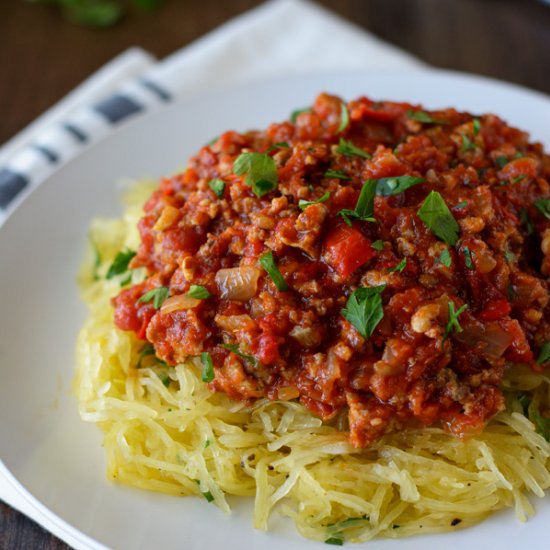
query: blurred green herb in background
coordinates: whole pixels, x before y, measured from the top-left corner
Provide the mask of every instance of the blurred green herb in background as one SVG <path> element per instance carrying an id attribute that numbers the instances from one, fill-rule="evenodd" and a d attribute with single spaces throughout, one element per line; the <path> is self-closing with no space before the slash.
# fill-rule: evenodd
<path id="1" fill-rule="evenodd" d="M 66 19 L 76 24 L 93 27 L 109 27 L 117 23 L 127 12 L 129 5 L 143 11 L 152 11 L 157 8 L 162 4 L 163 0 L 130 0 L 126 1 L 118 0 L 26 0 L 29 2 L 43 4 L 47 4 L 58 8 Z"/>

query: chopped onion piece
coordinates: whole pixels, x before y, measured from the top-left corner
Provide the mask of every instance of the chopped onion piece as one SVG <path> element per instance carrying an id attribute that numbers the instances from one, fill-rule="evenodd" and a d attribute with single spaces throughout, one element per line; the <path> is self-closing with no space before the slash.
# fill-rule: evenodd
<path id="1" fill-rule="evenodd" d="M 221 298 L 225 299 L 243 301 L 250 299 L 256 294 L 258 280 L 262 272 L 259 268 L 251 266 L 241 266 L 241 267 L 222 269 L 216 273 L 215 280 L 219 290 Z"/>
<path id="2" fill-rule="evenodd" d="M 165 300 L 160 309 L 161 313 L 166 314 L 179 310 L 183 310 L 195 308 L 199 303 L 200 305 L 201 300 L 187 296 L 185 293 L 180 295 L 175 295 Z"/>
<path id="3" fill-rule="evenodd" d="M 297 387 L 293 386 L 286 386 L 278 388 L 278 399 L 284 401 L 291 400 L 300 397 L 300 392 Z"/>

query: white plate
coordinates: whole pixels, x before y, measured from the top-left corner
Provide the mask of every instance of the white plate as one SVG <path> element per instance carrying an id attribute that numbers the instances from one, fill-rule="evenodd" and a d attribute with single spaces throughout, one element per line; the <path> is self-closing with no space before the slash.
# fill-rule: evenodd
<path id="1" fill-rule="evenodd" d="M 299 538 L 289 521 L 272 520 L 273 530 L 266 534 L 253 530 L 249 501 L 234 499 L 234 512 L 230 517 L 198 498 L 175 498 L 116 485 L 105 480 L 105 460 L 98 428 L 79 420 L 76 401 L 69 390 L 73 376 L 75 339 L 86 312 L 78 297 L 75 276 L 86 242 L 87 228 L 92 218 L 120 213 L 119 193 L 113 182 L 121 178 L 157 177 L 184 167 L 189 156 L 214 136 L 227 129 L 264 128 L 269 122 L 285 119 L 292 110 L 310 104 L 319 91 L 338 93 L 349 99 L 364 94 L 373 98 L 422 102 L 429 108 L 452 106 L 476 113 L 494 112 L 550 147 L 550 99 L 544 95 L 499 82 L 450 72 L 378 73 L 337 74 L 265 81 L 180 102 L 127 125 L 62 168 L 17 207 L 0 232 L 0 438 L 3 462 L 27 497 L 80 548 L 101 548 L 101 544 L 118 549 L 224 548 L 228 550 L 259 548 L 274 550 L 284 544 L 286 550 L 319 548 L 319 544 Z M 547 539 L 550 497 L 537 502 L 538 515 L 526 524 L 517 523 L 512 510 L 501 512 L 479 526 L 452 534 L 417 537 L 398 541 L 386 540 L 374 542 L 375 548 L 408 550 L 428 543 L 443 548 L 484 548 L 497 544 L 500 549 L 542 546 Z"/>

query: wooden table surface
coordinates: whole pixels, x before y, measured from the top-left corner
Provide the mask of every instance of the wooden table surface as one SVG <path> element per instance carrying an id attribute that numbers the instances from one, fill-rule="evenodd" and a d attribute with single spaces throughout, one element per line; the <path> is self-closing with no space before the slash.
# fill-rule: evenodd
<path id="1" fill-rule="evenodd" d="M 139 45 L 161 58 L 194 40 L 232 17 L 262 3 L 257 0 L 165 0 L 162 8 L 150 14 L 133 13 L 115 27 L 100 30 L 78 27 L 64 21 L 53 8 L 43 5 L 33 5 L 21 0 L 0 0 L 0 144 L 7 140 L 107 61 L 130 46 Z M 407 50 L 433 66 L 481 74 L 517 83 L 550 94 L 550 6 L 536 0 L 320 0 L 321 4 L 384 39 Z M 0 550 L 12 549 L 57 550 L 69 547 L 11 508 L 0 502 Z"/>

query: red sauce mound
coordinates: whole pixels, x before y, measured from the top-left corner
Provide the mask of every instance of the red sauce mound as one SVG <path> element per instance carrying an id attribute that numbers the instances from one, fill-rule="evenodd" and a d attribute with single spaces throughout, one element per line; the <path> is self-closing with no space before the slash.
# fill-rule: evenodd
<path id="1" fill-rule="evenodd" d="M 542 345 L 550 339 L 547 279 L 550 269 L 550 158 L 524 134 L 493 115 L 474 116 L 449 109 L 430 113 L 408 104 L 359 99 L 344 105 L 339 98 L 320 94 L 310 111 L 299 114 L 294 122 L 273 123 L 266 131 L 228 132 L 200 150 L 184 173 L 164 180 L 147 203 L 139 227 L 142 243 L 131 265 L 146 267 L 149 275 L 145 283 L 125 289 L 114 299 L 116 324 L 123 330 L 132 330 L 155 347 L 157 356 L 171 365 L 208 351 L 215 367 L 210 389 L 225 392 L 235 400 L 296 399 L 325 420 L 347 413 L 351 443 L 362 448 L 391 430 L 439 423 L 458 436 L 478 432 L 504 405 L 500 385 L 505 369 L 517 362 L 541 369 L 535 360 Z M 363 305 L 369 327 L 343 313 L 365 288 L 378 287 L 379 307 Z M 428 223 L 418 212 L 431 192 L 438 193 L 448 212 Z M 275 167 L 275 175 L 235 168 L 240 154 L 255 152 L 263 168 Z M 161 305 L 143 298 L 147 292 L 162 286 L 170 297 Z M 269 250 L 280 277 L 267 272 L 260 260 Z M 183 298 L 193 285 L 206 288 L 209 298 Z M 443 237 L 438 224 L 455 226 L 455 238 Z M 417 182 L 401 191 L 394 186 L 407 176 Z M 377 193 L 361 204 L 365 182 Z M 381 193 L 381 178 L 401 177 Z"/>

